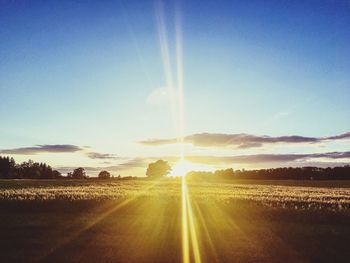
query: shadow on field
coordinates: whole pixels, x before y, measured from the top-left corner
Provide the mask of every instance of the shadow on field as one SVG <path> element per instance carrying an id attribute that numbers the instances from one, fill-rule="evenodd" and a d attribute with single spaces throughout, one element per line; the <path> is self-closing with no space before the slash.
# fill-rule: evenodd
<path id="1" fill-rule="evenodd" d="M 182 262 L 181 239 L 181 200 L 161 200 L 157 198 L 140 197 L 129 202 L 119 201 L 83 201 L 9 202 L 1 204 L 0 227 L 1 234 L 0 247 L 1 262 Z M 192 202 L 192 208 L 201 258 L 202 262 L 345 262 L 350 256 L 348 246 L 350 239 L 349 213 L 325 211 L 299 211 L 266 207 L 251 203 L 243 202 L 226 203 L 221 201 L 194 200 Z"/>
<path id="2" fill-rule="evenodd" d="M 350 217 L 348 213 L 340 214 L 324 211 L 296 211 L 257 206 L 253 204 L 239 203 L 231 204 L 194 202 L 195 212 L 198 222 L 198 228 L 197 233 L 203 262 L 323 262 L 345 262 L 350 256 L 348 245 L 350 241 L 350 228 L 349 221 Z"/>
<path id="3" fill-rule="evenodd" d="M 181 244 L 181 240 L 179 235 L 174 235 L 175 232 L 179 233 L 181 227 L 179 209 L 175 204 L 171 205 L 159 201 L 155 202 L 151 202 L 147 200 L 132 202 L 109 214 L 90 227 L 87 228 L 77 234 L 70 234 L 73 236 L 46 256 L 42 258 L 43 262 L 130 262 L 162 262 L 164 258 L 177 259 Z M 91 214 L 89 219 L 94 221 L 94 216 L 100 216 Z M 113 205 L 109 204 L 108 209 L 113 209 Z"/>

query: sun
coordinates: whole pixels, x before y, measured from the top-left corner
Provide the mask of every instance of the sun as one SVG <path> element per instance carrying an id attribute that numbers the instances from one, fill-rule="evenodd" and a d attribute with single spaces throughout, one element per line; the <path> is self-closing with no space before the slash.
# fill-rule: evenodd
<path id="1" fill-rule="evenodd" d="M 208 165 L 195 163 L 192 163 L 188 161 L 182 159 L 178 161 L 172 166 L 172 172 L 171 170 L 170 176 L 179 176 L 183 177 L 186 176 L 187 173 L 191 171 L 213 171 L 214 169 Z"/>

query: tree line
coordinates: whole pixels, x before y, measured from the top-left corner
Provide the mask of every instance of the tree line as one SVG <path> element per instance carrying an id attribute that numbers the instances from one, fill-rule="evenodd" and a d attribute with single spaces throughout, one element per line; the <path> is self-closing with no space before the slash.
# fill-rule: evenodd
<path id="1" fill-rule="evenodd" d="M 8 157 L 0 157 L 0 178 L 3 179 L 57 179 L 62 178 L 61 173 L 56 170 L 52 169 L 50 166 L 45 163 L 38 163 L 31 160 L 24 162 L 20 164 L 16 164 L 15 159 Z"/>
<path id="2" fill-rule="evenodd" d="M 350 179 L 350 165 L 346 165 L 341 167 L 330 167 L 326 168 L 312 167 L 294 167 L 272 168 L 268 169 L 248 170 L 233 170 L 232 168 L 221 170 L 217 170 L 214 172 L 208 172 L 192 171 L 187 174 L 188 179 L 210 180 L 217 179 L 252 179 L 275 180 L 342 180 L 346 180 Z"/>
<path id="3" fill-rule="evenodd" d="M 186 178 L 198 180 L 213 180 L 222 179 L 226 180 L 237 179 L 252 179 L 275 180 L 282 180 L 280 179 L 289 180 L 341 180 L 350 179 L 350 165 L 346 165 L 342 167 L 325 168 L 313 167 L 289 167 L 265 169 L 249 170 L 233 170 L 232 168 L 221 170 L 217 170 L 213 172 L 201 171 L 192 171 L 186 174 Z M 149 165 L 145 176 L 156 178 L 163 177 L 169 174 L 171 170 L 171 166 L 165 161 L 159 160 Z"/>
<path id="4" fill-rule="evenodd" d="M 75 169 L 67 174 L 67 176 L 63 176 L 59 171 L 55 170 L 49 165 L 45 163 L 41 163 L 35 162 L 31 160 L 18 164 L 15 162 L 14 158 L 0 156 L 0 179 L 88 179 L 85 169 L 81 167 Z M 108 171 L 102 171 L 98 174 L 98 178 L 103 179 L 108 179 L 113 177 Z"/>
<path id="5" fill-rule="evenodd" d="M 185 176 L 189 179 L 201 180 L 234 179 L 252 179 L 275 180 L 285 179 L 300 180 L 341 180 L 350 179 L 350 165 L 346 165 L 341 167 L 326 168 L 312 167 L 291 167 L 251 170 L 233 170 L 232 168 L 221 170 L 217 170 L 214 172 L 192 171 Z M 64 177 L 61 173 L 45 163 L 39 163 L 31 160 L 17 164 L 13 158 L 0 156 L 0 179 L 88 179 L 89 177 L 86 173 L 85 169 L 81 167 L 75 169 Z M 146 176 L 152 178 L 159 178 L 167 175 L 171 172 L 171 167 L 167 161 L 159 160 L 149 164 L 146 172 Z M 98 178 L 103 179 L 115 178 L 107 171 L 102 171 L 98 174 Z M 129 179 L 133 177 L 122 178 Z"/>

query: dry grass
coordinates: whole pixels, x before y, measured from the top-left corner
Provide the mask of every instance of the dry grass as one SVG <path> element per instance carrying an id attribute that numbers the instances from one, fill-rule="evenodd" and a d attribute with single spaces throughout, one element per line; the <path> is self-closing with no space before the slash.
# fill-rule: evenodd
<path id="1" fill-rule="evenodd" d="M 156 181 L 144 180 L 110 180 L 106 181 L 96 180 L 78 181 L 26 180 L 0 181 L 0 262 L 176 262 L 182 262 L 182 222 L 181 181 L 173 179 Z M 198 252 L 202 262 L 346 262 L 350 256 L 348 245 L 350 241 L 350 215 L 349 202 L 350 190 L 348 182 L 252 181 L 242 182 L 187 182 L 188 190 L 194 226 L 198 242 Z M 192 263 L 194 259 L 191 253 L 190 258 Z"/>
<path id="2" fill-rule="evenodd" d="M 346 187 L 342 187 L 343 182 L 328 182 L 331 187 L 326 185 L 310 187 L 310 183 L 306 181 L 304 186 L 295 180 L 299 185 L 294 187 L 290 181 L 284 184 L 279 181 L 271 181 L 267 185 L 265 182 L 254 181 L 235 183 L 230 182 L 226 183 L 210 182 L 211 183 L 199 182 L 188 182 L 191 198 L 202 199 L 209 201 L 221 201 L 228 202 L 243 201 L 260 203 L 265 205 L 301 209 L 317 209 L 326 208 L 336 210 L 348 209 L 350 206 L 350 188 L 345 184 Z M 8 182 L 4 181 L 0 182 L 0 201 L 9 201 L 13 200 L 22 201 L 36 200 L 40 201 L 49 200 L 67 200 L 71 201 L 80 200 L 117 200 L 138 197 L 142 197 L 164 199 L 176 199 L 180 198 L 181 192 L 181 180 L 170 179 L 166 180 L 155 181 L 145 180 L 127 180 L 123 181 L 113 180 L 103 181 L 99 180 L 77 181 L 35 181 L 29 180 Z"/>

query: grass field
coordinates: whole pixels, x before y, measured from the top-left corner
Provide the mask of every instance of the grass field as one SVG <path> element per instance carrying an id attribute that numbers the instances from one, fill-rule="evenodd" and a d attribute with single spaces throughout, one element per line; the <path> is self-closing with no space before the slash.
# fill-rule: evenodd
<path id="1" fill-rule="evenodd" d="M 181 179 L 161 180 L 89 180 L 72 181 L 64 180 L 0 180 L 0 262 L 347 262 L 350 258 L 350 181 L 257 181 L 211 182 L 204 183 L 192 182 L 183 183 Z"/>

